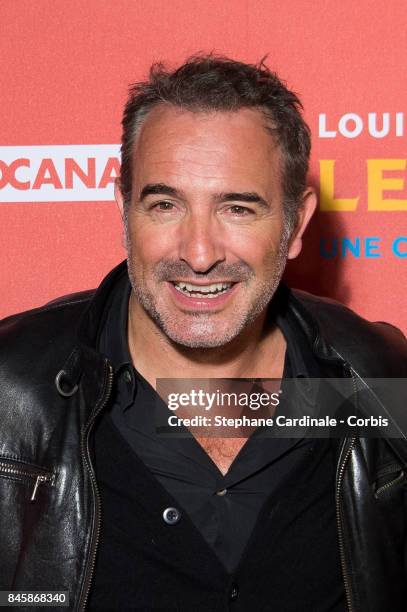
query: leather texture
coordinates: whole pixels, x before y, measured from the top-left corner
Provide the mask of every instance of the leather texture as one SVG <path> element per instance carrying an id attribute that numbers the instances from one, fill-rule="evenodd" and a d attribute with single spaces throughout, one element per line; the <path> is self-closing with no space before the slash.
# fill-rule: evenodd
<path id="1" fill-rule="evenodd" d="M 91 450 L 94 426 L 107 403 L 112 382 L 112 370 L 107 358 L 96 350 L 98 329 L 107 297 L 127 269 L 124 261 L 109 274 L 98 289 L 61 298 L 41 308 L 9 317 L 0 324 L 0 590 L 69 590 L 71 610 L 85 610 L 97 547 L 101 509 Z M 400 331 L 384 323 L 369 323 L 338 303 L 281 287 L 287 307 L 293 312 L 305 333 L 326 377 L 351 377 L 363 392 L 359 410 L 369 415 L 375 408 L 386 411 L 400 434 L 397 438 L 379 439 L 345 437 L 338 445 L 337 494 L 338 543 L 340 547 L 349 610 L 361 612 L 400 612 L 407 607 L 406 557 L 407 551 L 406 497 L 407 443 L 403 425 L 396 422 L 401 409 L 394 410 L 393 402 L 369 388 L 368 378 L 407 378 L 407 343 Z"/>

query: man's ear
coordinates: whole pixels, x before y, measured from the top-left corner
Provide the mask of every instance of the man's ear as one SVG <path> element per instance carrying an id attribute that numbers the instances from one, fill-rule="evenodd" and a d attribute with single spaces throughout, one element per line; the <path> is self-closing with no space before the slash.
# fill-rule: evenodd
<path id="1" fill-rule="evenodd" d="M 116 202 L 121 216 L 124 223 L 124 206 L 123 197 L 120 184 L 120 178 L 116 178 L 114 184 L 114 193 Z"/>
<path id="2" fill-rule="evenodd" d="M 298 221 L 296 226 L 289 241 L 289 247 L 287 257 L 289 259 L 294 259 L 300 254 L 302 247 L 302 237 L 315 211 L 317 204 L 317 197 L 314 189 L 308 187 L 304 193 L 302 199 L 302 204 L 299 209 L 298 214 Z"/>

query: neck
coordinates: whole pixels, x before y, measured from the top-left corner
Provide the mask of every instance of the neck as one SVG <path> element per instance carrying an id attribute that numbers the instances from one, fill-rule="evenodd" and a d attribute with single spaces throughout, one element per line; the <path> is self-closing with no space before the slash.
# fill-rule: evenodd
<path id="1" fill-rule="evenodd" d="M 278 327 L 273 323 L 266 322 L 266 310 L 236 338 L 223 346 L 212 348 L 189 348 L 172 342 L 146 313 L 135 298 L 132 291 L 129 306 L 128 339 L 131 356 L 135 367 L 154 388 L 157 378 L 226 378 L 281 378 L 282 374 L 286 344 L 284 337 Z"/>

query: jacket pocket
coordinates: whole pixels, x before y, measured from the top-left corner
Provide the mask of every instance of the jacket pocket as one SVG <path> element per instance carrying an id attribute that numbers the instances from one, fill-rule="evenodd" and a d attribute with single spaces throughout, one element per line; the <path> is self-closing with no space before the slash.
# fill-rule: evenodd
<path id="1" fill-rule="evenodd" d="M 55 474 L 50 470 L 22 461 L 11 459 L 4 457 L 0 457 L 0 478 L 4 478 L 20 482 L 30 487 L 30 501 L 34 503 L 37 497 L 38 490 L 40 486 L 53 486 L 55 479 Z"/>
<path id="2" fill-rule="evenodd" d="M 374 494 L 377 500 L 390 496 L 405 485 L 406 477 L 406 471 L 398 464 L 391 464 L 380 470 L 377 476 L 374 486 Z"/>

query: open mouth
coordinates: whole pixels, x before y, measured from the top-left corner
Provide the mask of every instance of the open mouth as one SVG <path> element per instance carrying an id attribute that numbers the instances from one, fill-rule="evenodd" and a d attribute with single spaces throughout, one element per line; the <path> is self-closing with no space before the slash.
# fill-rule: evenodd
<path id="1" fill-rule="evenodd" d="M 215 283 L 206 285 L 195 285 L 190 283 L 180 282 L 172 282 L 173 285 L 179 292 L 188 297 L 199 298 L 207 298 L 211 299 L 219 296 L 226 293 L 236 283 L 230 282 Z"/>

